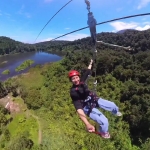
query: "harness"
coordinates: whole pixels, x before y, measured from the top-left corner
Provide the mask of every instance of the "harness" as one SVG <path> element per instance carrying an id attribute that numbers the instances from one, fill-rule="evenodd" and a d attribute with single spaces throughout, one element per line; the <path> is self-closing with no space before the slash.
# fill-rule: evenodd
<path id="1" fill-rule="evenodd" d="M 95 93 L 94 93 L 90 91 L 85 87 L 85 83 L 83 82 L 81 82 L 80 85 L 81 88 L 80 89 L 77 87 L 76 86 L 75 90 L 79 95 L 82 99 L 83 100 L 78 100 L 83 104 L 82 107 L 84 108 L 86 106 L 90 107 L 89 108 L 89 110 L 87 114 L 89 117 L 90 112 L 91 114 L 92 109 L 98 107 L 98 101 L 97 103 L 98 98 Z M 88 90 L 89 94 L 87 96 L 86 94 L 86 90 Z M 83 91 L 80 90 L 82 87 Z M 85 97 L 83 97 L 84 94 Z"/>

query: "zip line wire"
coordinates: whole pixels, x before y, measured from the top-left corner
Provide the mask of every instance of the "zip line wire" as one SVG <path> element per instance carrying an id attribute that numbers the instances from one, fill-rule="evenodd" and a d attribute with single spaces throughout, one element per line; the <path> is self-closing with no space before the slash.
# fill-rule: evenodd
<path id="1" fill-rule="evenodd" d="M 57 14 L 59 12 L 71 2 L 73 0 L 71 0 L 67 3 L 54 14 L 51 18 L 46 24 L 40 32 L 35 40 L 35 43 L 37 39 L 44 29 L 48 24 Z"/>
<path id="2" fill-rule="evenodd" d="M 150 15 L 150 13 L 143 13 L 145 14 L 140 14 L 128 16 L 123 17 L 110 20 L 98 23 L 95 25 L 99 25 L 111 22 L 124 19 L 131 18 L 135 17 L 142 16 Z M 89 26 L 85 27 L 84 27 L 73 31 L 60 36 L 55 38 L 49 41 L 52 41 L 64 36 L 68 35 L 73 33 L 84 29 L 89 28 Z"/>

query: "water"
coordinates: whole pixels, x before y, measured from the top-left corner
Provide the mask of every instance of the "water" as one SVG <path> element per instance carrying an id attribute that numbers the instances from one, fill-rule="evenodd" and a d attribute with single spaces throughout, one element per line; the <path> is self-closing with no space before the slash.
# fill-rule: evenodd
<path id="1" fill-rule="evenodd" d="M 34 61 L 34 63 L 30 66 L 33 67 L 39 64 L 42 65 L 46 63 L 59 61 L 60 60 L 62 59 L 62 56 L 58 56 L 58 55 L 45 52 L 27 52 L 29 53 L 25 53 L 10 55 L 0 57 L 0 81 L 3 81 L 9 78 L 20 74 L 23 73 L 27 72 L 29 68 L 26 69 L 22 71 L 18 72 L 15 71 L 16 67 L 17 67 L 25 61 L 25 60 L 30 59 Z M 6 75 L 3 75 L 2 72 L 7 69 L 11 70 L 10 71 L 10 74 Z"/>

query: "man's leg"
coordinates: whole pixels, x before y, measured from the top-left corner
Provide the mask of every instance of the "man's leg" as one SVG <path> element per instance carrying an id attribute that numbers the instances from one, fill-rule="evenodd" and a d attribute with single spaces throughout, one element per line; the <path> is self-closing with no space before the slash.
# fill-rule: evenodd
<path id="1" fill-rule="evenodd" d="M 92 120 L 97 122 L 99 125 L 99 131 L 102 137 L 105 138 L 110 138 L 110 136 L 108 130 L 109 124 L 108 120 L 97 108 L 93 108 L 90 114 L 89 115 L 89 116 Z M 85 114 L 87 114 L 89 109 L 87 108 L 89 107 L 86 107 L 82 110 L 84 110 Z"/>
<path id="2" fill-rule="evenodd" d="M 118 116 L 120 116 L 122 115 L 121 112 L 119 112 L 119 109 L 115 103 L 101 98 L 100 99 L 99 97 L 98 102 L 99 107 L 104 109 L 105 110 L 113 112 L 111 113 Z"/>

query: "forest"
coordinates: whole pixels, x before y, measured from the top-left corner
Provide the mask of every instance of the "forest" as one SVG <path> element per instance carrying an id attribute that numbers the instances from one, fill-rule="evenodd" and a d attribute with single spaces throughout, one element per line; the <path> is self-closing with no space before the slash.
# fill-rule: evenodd
<path id="1" fill-rule="evenodd" d="M 111 113 L 100 109 L 107 117 L 109 121 L 109 127 L 111 138 L 109 139 L 104 139 L 97 135 L 87 132 L 84 125 L 77 115 L 69 94 L 69 90 L 72 85 L 67 77 L 68 73 L 71 69 L 76 69 L 82 73 L 88 65 L 92 56 L 91 38 L 86 38 L 70 42 L 57 42 L 51 46 L 52 43 L 48 42 L 37 44 L 33 46 L 43 47 L 43 50 L 48 51 L 65 51 L 66 55 L 61 61 L 31 68 L 27 74 L 12 78 L 0 83 L 0 95 L 1 99 L 9 95 L 14 103 L 19 107 L 19 111 L 14 111 L 10 113 L 7 109 L 0 107 L 0 149 L 5 150 L 57 150 L 61 149 L 72 150 L 150 150 L 150 116 L 150 44 L 150 30 L 142 31 L 136 31 L 128 30 L 123 33 L 102 33 L 98 34 L 98 40 L 123 46 L 131 46 L 135 51 L 126 51 L 120 48 L 114 48 L 98 44 L 97 47 L 97 60 L 91 76 L 88 80 L 88 85 L 91 90 L 93 90 L 93 83 L 95 80 L 94 74 L 96 70 L 97 89 L 96 90 L 98 96 L 115 102 L 119 106 L 120 110 L 124 115 L 120 118 L 111 115 Z M 96 123 L 89 119 L 91 123 L 97 127 Z"/>
<path id="2" fill-rule="evenodd" d="M 141 51 L 144 51 L 149 50 L 150 44 L 150 29 L 144 31 L 130 30 L 128 29 L 123 32 L 124 33 L 120 32 L 115 33 L 111 32 L 106 32 L 98 33 L 97 36 L 97 41 L 102 41 L 107 43 L 114 44 L 126 47 L 130 46 L 134 51 L 134 53 Z M 69 42 L 69 41 L 59 43 L 55 43 L 58 41 L 52 41 L 40 43 L 36 44 L 36 48 L 38 46 L 39 49 L 43 49 L 47 51 L 58 51 L 77 50 L 91 50 L 92 48 L 92 42 L 90 37 L 86 37 L 88 38 L 84 38 Z M 107 45 L 99 44 L 98 42 L 97 47 L 97 49 L 108 49 L 118 50 L 118 48 L 114 47 L 110 47 Z M 133 53 L 132 51 L 131 53 Z"/>
<path id="3" fill-rule="evenodd" d="M 92 48 L 92 42 L 90 37 L 80 39 L 73 41 L 60 41 L 62 40 L 55 41 L 51 41 L 43 42 L 32 44 L 27 44 L 16 41 L 6 37 L 0 37 L 0 55 L 19 53 L 20 53 L 43 50 L 43 51 L 54 52 L 65 52 L 72 50 L 91 50 Z M 136 52 L 149 50 L 150 44 L 150 29 L 144 31 L 130 30 L 128 29 L 123 32 L 111 33 L 113 32 L 106 32 L 98 33 L 97 35 L 97 39 L 98 41 L 102 41 L 107 43 L 114 44 L 126 47 L 130 46 L 134 51 L 130 52 L 133 53 L 133 52 L 136 53 Z M 108 45 L 98 44 L 97 45 L 97 49 L 108 49 L 118 50 L 118 48 L 114 47 L 109 47 Z"/>
<path id="4" fill-rule="evenodd" d="M 60 47 L 64 45 L 64 43 L 68 43 L 68 41 L 58 41 L 60 42 L 56 41 L 55 41 L 51 43 L 50 41 L 50 45 L 48 44 L 49 42 L 44 42 L 33 44 L 24 43 L 17 41 L 14 40 L 7 37 L 1 36 L 0 37 L 0 56 L 11 54 L 22 53 L 36 51 L 47 51 L 49 50 L 50 52 L 52 47 L 52 50 L 56 52 L 55 46 L 57 46 L 58 50 L 60 50 Z M 51 48 L 48 47 L 51 46 Z"/>
<path id="5" fill-rule="evenodd" d="M 35 51 L 36 51 L 36 47 L 34 45 L 22 43 L 23 42 L 19 42 L 9 38 L 9 37 L 0 36 L 0 56 L 3 55 L 11 54 L 20 53 Z"/>

